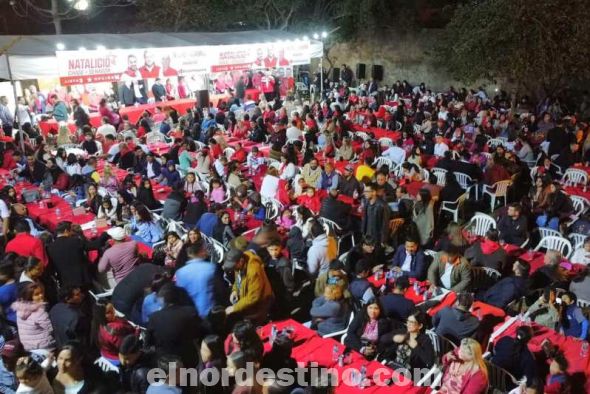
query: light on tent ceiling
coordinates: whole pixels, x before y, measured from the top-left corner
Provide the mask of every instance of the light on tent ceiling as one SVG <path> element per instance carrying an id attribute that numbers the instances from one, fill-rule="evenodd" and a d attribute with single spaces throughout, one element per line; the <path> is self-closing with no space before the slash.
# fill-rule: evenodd
<path id="1" fill-rule="evenodd" d="M 303 40 L 305 41 L 309 40 L 309 38 L 306 34 L 304 37 L 303 35 Z"/>
<path id="2" fill-rule="evenodd" d="M 61 51 L 65 49 L 65 45 L 62 43 L 57 43 L 56 46 L 57 50 L 60 50 Z"/>
<path id="3" fill-rule="evenodd" d="M 319 34 L 315 33 L 313 36 L 313 38 L 317 40 L 317 38 L 318 40 L 320 36 L 319 35 Z"/>
<path id="4" fill-rule="evenodd" d="M 80 47 L 79 48 L 80 51 L 84 51 L 87 49 L 83 46 L 82 46 Z"/>
<path id="5" fill-rule="evenodd" d="M 326 31 L 323 31 L 321 34 L 322 38 L 327 38 L 328 34 Z"/>
<path id="6" fill-rule="evenodd" d="M 102 51 L 106 50 L 106 47 L 103 45 L 97 45 L 96 49 L 100 51 Z"/>
<path id="7" fill-rule="evenodd" d="M 84 11 L 88 9 L 89 7 L 89 2 L 86 0 L 79 0 L 74 4 L 74 8 L 79 11 Z"/>

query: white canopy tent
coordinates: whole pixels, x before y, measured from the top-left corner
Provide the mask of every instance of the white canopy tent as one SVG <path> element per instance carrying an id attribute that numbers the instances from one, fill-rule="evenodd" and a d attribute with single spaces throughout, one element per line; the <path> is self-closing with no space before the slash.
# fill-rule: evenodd
<path id="1" fill-rule="evenodd" d="M 103 46 L 109 49 L 126 49 L 160 47 L 180 47 L 196 45 L 231 45 L 263 43 L 275 42 L 279 40 L 294 40 L 300 37 L 294 34 L 282 31 L 242 31 L 244 32 L 202 33 L 162 33 L 158 32 L 130 34 L 87 34 L 65 35 L 17 36 L 0 36 L 0 79 L 15 81 L 27 79 L 54 78 L 58 76 L 58 67 L 55 52 L 60 44 L 60 50 L 80 50 L 84 49 L 93 50 L 99 46 Z M 321 41 L 311 39 L 311 58 L 322 57 L 323 47 Z"/>

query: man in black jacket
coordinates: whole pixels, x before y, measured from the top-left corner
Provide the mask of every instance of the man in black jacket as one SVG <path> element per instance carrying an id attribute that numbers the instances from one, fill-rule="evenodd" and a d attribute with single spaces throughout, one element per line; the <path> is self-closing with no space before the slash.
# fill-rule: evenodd
<path id="1" fill-rule="evenodd" d="M 503 278 L 489 289 L 488 289 L 483 297 L 484 302 L 497 307 L 504 309 L 513 301 L 518 299 L 526 295 L 528 286 L 527 282 L 530 269 L 530 265 L 524 261 L 516 261 L 513 265 L 512 271 L 513 269 L 514 276 Z"/>
<path id="2" fill-rule="evenodd" d="M 351 206 L 337 199 L 338 197 L 339 191 L 334 189 L 329 191 L 328 197 L 323 200 L 319 213 L 321 217 L 325 218 L 334 222 L 346 232 L 350 227 L 350 220 Z"/>
<path id="3" fill-rule="evenodd" d="M 160 78 L 157 78 L 154 84 L 151 89 L 154 96 L 156 102 L 159 102 L 164 101 L 162 100 L 166 98 L 166 90 Z"/>
<path id="4" fill-rule="evenodd" d="M 436 333 L 458 344 L 464 338 L 470 337 L 475 333 L 479 326 L 479 320 L 471 314 L 470 309 L 473 303 L 473 296 L 469 293 L 461 293 L 457 295 L 457 301 L 456 306 L 443 308 L 433 318 L 432 322 Z"/>
<path id="5" fill-rule="evenodd" d="M 119 359 L 121 363 L 119 370 L 119 374 L 121 386 L 124 392 L 145 393 L 150 384 L 147 377 L 150 370 L 156 366 L 154 355 L 143 351 L 141 347 L 141 342 L 137 336 L 133 335 L 129 335 L 123 339 L 119 348 Z"/>
<path id="6" fill-rule="evenodd" d="M 507 214 L 498 220 L 497 228 L 500 234 L 500 239 L 504 240 L 507 243 L 519 246 L 523 244 L 528 237 L 528 225 L 527 218 L 521 215 L 522 211 L 521 205 L 517 203 L 513 203 L 508 206 Z"/>
<path id="7" fill-rule="evenodd" d="M 78 237 L 72 236 L 72 223 L 68 221 L 64 221 L 57 225 L 56 232 L 57 236 L 55 240 L 48 245 L 47 250 L 50 261 L 50 266 L 56 273 L 59 281 L 62 287 L 79 286 L 88 288 L 91 282 L 88 269 L 89 265 L 83 241 Z"/>
<path id="8" fill-rule="evenodd" d="M 375 183 L 371 183 L 365 186 L 364 197 L 365 197 L 364 206 L 361 229 L 363 235 L 367 235 L 372 237 L 382 244 L 386 243 L 389 237 L 389 224 L 390 210 L 387 204 L 383 200 L 378 197 L 378 191 L 379 187 Z"/>
<path id="9" fill-rule="evenodd" d="M 181 304 L 183 296 L 182 290 L 170 283 L 163 286 L 158 293 L 158 297 L 163 300 L 164 307 L 150 316 L 147 326 L 146 344 L 155 346 L 156 354 L 169 354 L 176 355 L 182 358 L 183 362 L 186 367 L 196 367 L 198 360 L 198 350 L 196 346 L 198 340 L 202 337 L 203 331 L 199 317 L 194 306 Z"/>
<path id="10" fill-rule="evenodd" d="M 404 297 L 404 295 L 409 286 L 409 279 L 404 276 L 396 280 L 392 293 L 382 296 L 380 300 L 383 310 L 383 315 L 388 318 L 401 322 L 405 322 L 408 317 L 414 312 L 416 308 L 414 302 Z"/>
<path id="11" fill-rule="evenodd" d="M 84 298 L 84 294 L 79 287 L 62 287 L 59 294 L 60 302 L 53 306 L 49 312 L 49 316 L 53 327 L 54 335 L 58 348 L 59 348 L 71 341 L 78 341 L 82 343 L 86 343 L 90 335 L 90 320 L 88 315 L 83 310 L 82 305 Z"/>

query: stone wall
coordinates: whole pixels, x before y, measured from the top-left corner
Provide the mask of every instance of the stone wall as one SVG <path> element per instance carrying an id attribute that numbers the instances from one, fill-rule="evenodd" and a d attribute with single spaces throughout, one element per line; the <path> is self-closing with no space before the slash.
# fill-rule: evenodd
<path id="1" fill-rule="evenodd" d="M 414 85 L 424 82 L 436 91 L 445 89 L 452 85 L 456 87 L 464 86 L 464 84 L 453 80 L 447 73 L 434 65 L 432 59 L 433 49 L 436 41 L 440 34 L 439 30 L 430 29 L 419 32 L 401 35 L 392 32 L 379 37 L 335 44 L 330 48 L 328 56 L 335 67 L 340 67 L 343 63 L 349 65 L 354 72 L 358 63 L 366 63 L 366 79 L 370 78 L 372 65 L 382 65 L 384 69 L 384 79 L 382 84 L 392 85 L 396 80 L 406 80 Z M 329 68 L 328 62 L 324 59 L 325 69 Z"/>

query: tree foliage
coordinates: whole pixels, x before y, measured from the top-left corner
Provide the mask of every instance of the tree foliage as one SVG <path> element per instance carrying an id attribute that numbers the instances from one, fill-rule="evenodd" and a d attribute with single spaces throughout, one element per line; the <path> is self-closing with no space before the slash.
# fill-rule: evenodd
<path id="1" fill-rule="evenodd" d="M 481 78 L 507 78 L 520 87 L 530 91 L 543 90 L 545 94 L 550 94 L 565 86 L 566 82 L 590 77 L 590 68 L 585 64 L 590 54 L 590 9 L 586 0 L 478 0 L 457 8 L 451 21 L 445 30 L 444 37 L 437 49 L 437 60 L 456 78 L 469 83 Z"/>

